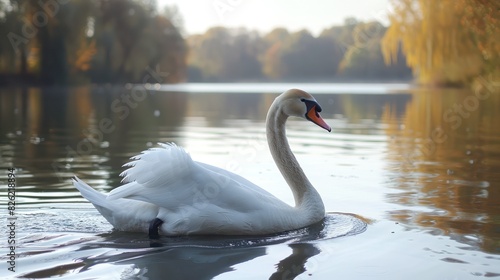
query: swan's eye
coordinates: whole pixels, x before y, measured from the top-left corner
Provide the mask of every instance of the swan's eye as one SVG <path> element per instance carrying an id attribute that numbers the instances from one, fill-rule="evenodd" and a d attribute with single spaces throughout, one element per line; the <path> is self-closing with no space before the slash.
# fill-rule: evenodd
<path id="1" fill-rule="evenodd" d="M 322 111 L 322 110 L 321 106 L 315 101 L 311 100 L 309 100 L 302 98 L 301 101 L 305 103 L 306 107 L 306 111 L 309 112 L 310 110 L 314 108 L 317 114 L 318 113 Z"/>

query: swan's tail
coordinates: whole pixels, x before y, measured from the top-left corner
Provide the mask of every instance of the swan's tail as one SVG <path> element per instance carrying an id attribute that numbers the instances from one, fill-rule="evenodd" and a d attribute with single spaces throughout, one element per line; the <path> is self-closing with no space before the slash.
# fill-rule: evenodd
<path id="1" fill-rule="evenodd" d="M 81 180 L 77 177 L 75 176 L 71 179 L 73 180 L 73 184 L 80 192 L 82 196 L 88 200 L 97 207 L 97 206 L 104 207 L 108 204 L 110 204 L 106 202 L 106 195 L 97 191 Z"/>
<path id="2" fill-rule="evenodd" d="M 97 191 L 81 180 L 75 176 L 71 179 L 73 179 L 73 184 L 80 192 L 82 196 L 92 203 L 97 210 L 112 224 L 114 224 L 113 214 L 117 209 L 118 206 L 116 202 L 111 202 L 106 200 L 106 195 Z"/>
<path id="3" fill-rule="evenodd" d="M 130 231 L 140 231 L 147 232 L 149 226 L 149 222 L 157 216 L 159 210 L 157 206 L 145 202 L 128 199 L 124 199 L 108 200 L 106 195 L 97 191 L 75 176 L 73 178 L 73 184 L 80 192 L 83 197 L 90 201 L 106 220 L 119 230 Z"/>

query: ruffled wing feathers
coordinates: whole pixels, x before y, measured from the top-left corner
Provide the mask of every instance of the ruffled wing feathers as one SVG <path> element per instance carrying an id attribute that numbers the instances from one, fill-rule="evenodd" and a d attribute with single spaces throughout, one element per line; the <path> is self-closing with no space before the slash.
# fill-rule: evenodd
<path id="1" fill-rule="evenodd" d="M 154 148 L 144 151 L 140 154 L 132 157 L 132 161 L 125 164 L 123 166 L 128 168 L 120 174 L 123 183 L 136 182 L 144 186 L 168 185 L 182 177 L 189 175 L 193 162 L 189 154 L 183 149 L 172 143 L 158 143 L 161 147 Z"/>

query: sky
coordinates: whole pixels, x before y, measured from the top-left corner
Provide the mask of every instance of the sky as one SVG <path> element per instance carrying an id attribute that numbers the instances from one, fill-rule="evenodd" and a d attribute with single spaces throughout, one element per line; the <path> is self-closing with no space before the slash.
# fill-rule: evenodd
<path id="1" fill-rule="evenodd" d="M 270 31 L 276 27 L 284 27 L 291 31 L 307 29 L 317 36 L 325 28 L 343 23 L 345 18 L 354 17 L 360 20 L 378 20 L 387 25 L 387 14 L 390 9 L 389 0 L 358 0 L 354 1 L 338 0 L 248 0 L 157 0 L 159 7 L 176 5 L 183 19 L 185 32 L 189 35 L 203 33 L 209 28 L 214 26 L 237 27 L 244 27 L 251 30 L 255 30 L 265 33 Z"/>

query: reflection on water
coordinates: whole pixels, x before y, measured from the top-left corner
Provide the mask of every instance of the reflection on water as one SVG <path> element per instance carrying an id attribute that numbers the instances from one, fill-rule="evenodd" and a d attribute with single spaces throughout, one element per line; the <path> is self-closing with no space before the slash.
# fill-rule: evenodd
<path id="1" fill-rule="evenodd" d="M 168 249 L 158 249 L 140 248 L 140 244 L 146 244 L 146 240 L 137 240 L 126 239 L 118 240 L 107 237 L 102 241 L 95 243 L 87 241 L 86 245 L 81 250 L 87 251 L 87 255 L 65 264 L 43 269 L 22 275 L 21 278 L 32 278 L 39 279 L 54 275 L 71 274 L 77 269 L 81 277 L 91 277 L 97 274 L 92 270 L 97 270 L 111 278 L 116 277 L 120 279 L 211 279 L 218 275 L 232 270 L 230 266 L 253 259 L 266 254 L 266 247 L 256 247 L 240 249 L 226 248 L 214 250 L 210 248 L 196 247 L 183 247 Z M 114 245 L 116 249 L 101 246 L 100 242 L 107 242 Z M 116 268 L 110 271 L 106 269 L 108 263 L 113 263 Z M 77 244 L 60 244 L 63 248 L 68 249 Z M 136 242 L 138 248 L 130 249 L 130 243 Z M 116 248 L 116 244 L 127 244 L 122 248 Z M 71 252 L 73 258 L 79 252 Z M 53 239 L 59 239 L 55 235 Z"/>
<path id="2" fill-rule="evenodd" d="M 300 244 L 291 244 L 290 246 L 292 249 L 292 254 L 286 258 L 280 261 L 277 265 L 277 272 L 273 273 L 269 279 L 275 280 L 280 279 L 292 279 L 306 271 L 305 264 L 307 260 L 311 257 L 316 255 L 320 253 L 320 250 L 313 245 L 306 243 Z"/>
<path id="3" fill-rule="evenodd" d="M 218 92 L 212 88 L 209 92 L 157 92 L 145 86 L 132 88 L 0 89 L 0 168 L 16 167 L 18 180 L 16 201 L 20 208 L 30 208 L 29 213 L 20 213 L 18 232 L 23 257 L 34 262 L 24 266 L 18 275 L 35 278 L 59 275 L 78 278 L 78 273 L 97 278 L 107 273 L 123 279 L 138 277 L 153 279 L 166 267 L 170 271 L 180 270 L 173 279 L 231 279 L 240 279 L 242 275 L 253 275 L 257 279 L 291 279 L 311 276 L 326 279 L 349 275 L 350 279 L 365 279 L 375 275 L 389 279 L 399 279 L 409 274 L 424 273 L 412 264 L 416 255 L 424 267 L 431 264 L 436 268 L 426 275 L 452 278 L 449 271 L 459 271 L 453 276 L 459 279 L 474 276 L 500 276 L 497 264 L 500 260 L 500 129 L 495 121 L 500 119 L 500 91 L 490 88 L 477 92 L 455 90 L 398 92 L 388 94 L 373 92 L 350 94 L 321 92 L 315 96 L 323 108 L 322 116 L 333 126 L 333 132 L 329 134 L 303 121 L 290 119 L 287 133 L 291 146 L 309 177 L 323 197 L 327 211 L 351 212 L 376 220 L 363 234 L 338 240 L 290 243 L 285 239 L 273 244 L 234 248 L 209 248 L 205 247 L 157 248 L 144 247 L 143 237 L 112 232 L 110 226 L 73 188 L 69 179 L 75 174 L 100 191 L 107 192 L 119 185 L 122 166 L 132 156 L 158 142 L 174 142 L 186 148 L 194 159 L 227 168 L 248 178 L 290 204 L 294 200 L 277 172 L 268 153 L 264 130 L 265 115 L 276 94 L 253 91 L 246 93 Z M 388 263 L 404 269 L 405 273 L 384 274 Z M 5 173 L 0 172 L 1 185 L 5 185 Z M 6 191 L 1 191 L 0 198 L 5 205 Z M 64 254 L 70 255 L 73 261 L 62 261 Z M 339 254 L 350 255 L 352 259 L 347 260 Z M 394 248 L 405 247 L 405 253 Z M 356 271 L 348 270 L 356 264 Z"/>
<path id="4" fill-rule="evenodd" d="M 441 93 L 418 91 L 413 94 L 413 101 L 408 103 L 405 116 L 397 123 L 393 123 L 387 127 L 386 131 L 392 138 L 388 164 L 397 183 L 394 187 L 398 188 L 402 191 L 388 196 L 390 200 L 409 207 L 416 206 L 426 206 L 422 211 L 403 209 L 390 212 L 391 217 L 406 224 L 423 226 L 435 230 L 437 234 L 446 234 L 460 242 L 467 243 L 480 250 L 500 254 L 500 127 L 495 123 L 500 117 L 500 95 L 488 92 L 477 93 L 465 91 L 450 91 Z M 391 119 L 390 107 L 385 118 Z"/>
<path id="5" fill-rule="evenodd" d="M 366 230 L 366 224 L 354 216 L 346 214 L 329 213 L 324 221 L 309 227 L 284 233 L 262 237 L 248 236 L 220 237 L 222 236 L 162 237 L 157 240 L 150 240 L 145 234 L 119 232 L 117 231 L 96 235 L 73 232 L 90 231 L 105 231 L 105 224 L 98 214 L 86 215 L 82 210 L 66 204 L 66 223 L 53 223 L 57 211 L 46 209 L 40 214 L 25 210 L 19 217 L 26 224 L 18 231 L 31 233 L 18 240 L 18 247 L 22 249 L 23 261 L 30 264 L 25 269 L 30 272 L 20 274 L 21 278 L 39 279 L 57 275 L 65 275 L 78 272 L 80 278 L 92 277 L 96 270 L 103 271 L 109 275 L 119 274 L 121 279 L 134 279 L 138 277 L 146 277 L 146 279 L 178 279 L 211 279 L 216 276 L 232 270 L 232 266 L 266 255 L 266 246 L 277 244 L 287 244 L 291 250 L 291 254 L 280 261 L 270 279 L 291 279 L 305 271 L 305 264 L 309 258 L 321 252 L 313 243 L 323 240 L 358 234 Z M 65 257 L 63 264 L 58 258 L 51 260 L 56 256 L 63 253 Z M 109 263 L 117 267 L 111 272 L 106 270 Z M 42 267 L 36 264 L 41 258 L 45 259 Z M 99 228 L 85 228 L 86 225 L 98 225 Z"/>

